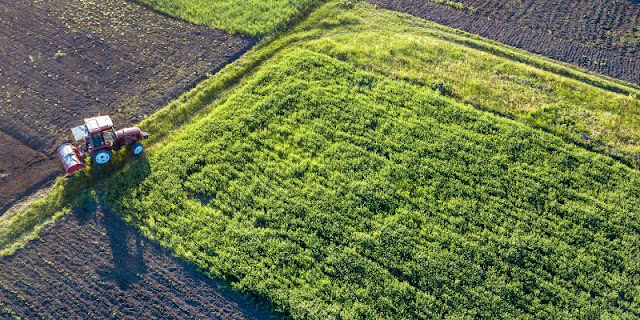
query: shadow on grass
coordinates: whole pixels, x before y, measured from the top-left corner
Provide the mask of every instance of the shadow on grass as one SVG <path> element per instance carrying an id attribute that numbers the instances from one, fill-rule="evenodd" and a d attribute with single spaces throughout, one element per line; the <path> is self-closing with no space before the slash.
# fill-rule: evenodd
<path id="1" fill-rule="evenodd" d="M 92 214 L 96 211 L 98 203 L 98 193 L 107 185 L 109 180 L 120 172 L 132 169 L 142 173 L 142 179 L 150 173 L 150 169 L 148 160 L 145 153 L 134 157 L 129 157 L 129 152 L 119 152 L 110 163 L 103 165 L 92 165 L 89 157 L 87 160 L 87 168 L 68 177 L 61 187 L 61 192 L 59 202 L 60 208 L 69 206 L 76 217 L 80 221 L 87 222 L 92 218 Z M 124 167 L 129 164 L 129 168 Z"/>
<path id="2" fill-rule="evenodd" d="M 108 209 L 102 196 L 104 189 L 111 187 L 109 181 L 115 174 L 126 174 L 131 171 L 136 173 L 136 177 L 140 179 L 132 183 L 132 187 L 150 174 L 150 168 L 147 156 L 143 154 L 134 158 L 125 158 L 125 155 L 119 155 L 111 165 L 91 167 L 80 175 L 70 178 L 69 183 L 72 188 L 65 188 L 66 192 L 63 197 L 67 198 L 72 208 L 72 212 L 76 220 L 81 224 L 94 223 L 104 228 L 109 239 L 109 247 L 111 251 L 113 266 L 111 270 L 99 270 L 98 274 L 106 280 L 116 282 L 121 289 L 126 290 L 129 285 L 139 280 L 141 276 L 147 272 L 147 266 L 144 260 L 144 245 L 140 234 L 125 222 L 119 214 Z M 129 164 L 129 168 L 123 167 Z"/>

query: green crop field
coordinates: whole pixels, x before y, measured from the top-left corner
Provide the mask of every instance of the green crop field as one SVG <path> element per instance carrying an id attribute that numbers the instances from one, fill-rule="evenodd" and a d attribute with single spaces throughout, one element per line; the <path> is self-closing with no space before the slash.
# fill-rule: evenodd
<path id="1" fill-rule="evenodd" d="M 291 20 L 320 1 L 318 0 L 192 0 L 138 0 L 141 2 L 159 11 L 193 23 L 223 29 L 233 33 L 238 33 L 250 36 L 264 36 L 283 29 Z"/>
<path id="2" fill-rule="evenodd" d="M 108 202 L 151 236 L 210 273 L 231 279 L 237 287 L 264 297 L 295 318 L 418 318 L 443 314 L 508 318 L 527 314 L 541 316 L 600 313 L 623 314 L 621 306 L 637 313 L 638 276 L 639 220 L 640 174 L 610 159 L 578 149 L 549 134 L 466 107 L 423 87 L 383 78 L 322 54 L 300 49 L 287 54 L 265 68 L 207 117 L 188 127 L 149 157 L 149 167 L 137 165 L 106 187 Z"/>
<path id="3" fill-rule="evenodd" d="M 292 29 L 258 44 L 256 48 L 141 124 L 153 136 L 145 157 L 123 164 L 123 159 L 107 169 L 92 168 L 73 178 L 60 180 L 51 195 L 3 224 L 0 218 L 0 250 L 13 250 L 26 231 L 74 206 L 81 206 L 96 197 L 146 234 L 213 277 L 223 277 L 239 290 L 268 300 L 274 308 L 295 319 L 368 318 L 408 319 L 425 318 L 532 318 L 630 319 L 640 317 L 640 167 L 639 89 L 634 85 L 596 75 L 472 35 L 354 1 L 337 0 L 322 5 Z"/>
<path id="4" fill-rule="evenodd" d="M 540 129 L 551 132 L 583 147 L 609 155 L 635 168 L 640 167 L 640 90 L 637 86 L 591 74 L 538 56 L 426 21 L 391 12 L 374 9 L 370 6 L 359 4 L 349 11 L 329 4 L 302 23 L 294 32 L 281 37 L 276 43 L 287 43 L 282 47 L 301 47 L 345 61 L 366 70 L 399 80 L 424 86 L 437 87 L 442 83 L 445 93 L 466 104 L 523 122 Z M 347 1 L 351 7 L 354 1 Z"/>
<path id="5" fill-rule="evenodd" d="M 300 44 L 305 48 L 326 54 L 364 69 L 396 79 L 422 86 L 444 85 L 444 93 L 461 102 L 514 119 L 555 134 L 582 146 L 613 156 L 637 169 L 640 165 L 640 91 L 634 86 L 621 85 L 613 81 L 595 78 L 548 61 L 539 57 L 470 36 L 424 21 L 408 18 L 388 12 L 367 9 L 362 5 L 354 10 L 331 14 L 319 21 L 310 22 L 308 26 L 329 25 L 330 29 Z"/>
<path id="6" fill-rule="evenodd" d="M 527 117 L 538 101 L 554 101 L 576 109 L 557 108 L 554 112 L 601 112 L 604 103 L 613 117 L 622 113 L 611 100 L 638 103 L 631 93 L 614 93 L 611 89 L 636 90 L 613 81 L 578 73 L 573 77 L 552 72 L 556 67 L 537 57 L 540 69 L 463 43 L 476 40 L 364 5 L 345 6 L 340 2 L 324 6 L 284 39 L 258 49 L 266 61 L 224 98 L 214 101 L 211 109 L 157 146 L 145 161 L 137 162 L 109 181 L 101 193 L 109 205 L 150 236 L 215 277 L 225 277 L 238 289 L 268 299 L 275 308 L 295 318 L 424 318 L 441 316 L 503 318 L 523 317 L 638 317 L 640 262 L 640 174 L 611 158 L 574 146 L 572 129 L 555 125 L 556 117 Z M 431 88 L 431 82 L 445 83 L 445 90 Z M 594 130 L 578 117 L 582 130 Z M 508 114 L 518 122 L 492 113 Z M 533 129 L 530 123 L 550 131 Z"/>

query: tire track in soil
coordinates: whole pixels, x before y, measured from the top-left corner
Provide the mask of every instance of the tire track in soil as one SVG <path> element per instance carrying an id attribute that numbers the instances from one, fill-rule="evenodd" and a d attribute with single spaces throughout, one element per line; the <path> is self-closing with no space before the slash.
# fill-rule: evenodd
<path id="1" fill-rule="evenodd" d="M 365 0 L 384 9 L 398 11 L 471 33 L 568 63 L 612 77 L 640 84 L 640 35 L 628 40 L 640 26 L 640 3 L 627 0 L 613 1 L 571 0 L 490 0 L 461 0 L 465 5 L 477 9 L 472 13 L 465 12 L 440 4 L 436 4 L 429 0 Z"/>
<path id="2" fill-rule="evenodd" d="M 171 256 L 159 245 L 141 236 L 137 230 L 125 224 L 117 214 L 99 209 L 92 212 L 76 212 L 66 215 L 58 223 L 45 227 L 39 240 L 33 241 L 13 255 L 0 259 L 0 299 L 6 307 L 25 319 L 39 318 L 50 319 L 119 318 L 130 319 L 153 318 L 176 319 L 269 319 L 272 313 L 257 308 L 253 303 L 230 289 L 222 289 L 223 284 L 209 279 L 194 268 Z"/>
<path id="3" fill-rule="evenodd" d="M 162 107 L 206 77 L 207 73 L 213 73 L 245 52 L 255 43 L 255 39 L 233 36 L 223 31 L 196 26 L 153 12 L 137 4 L 124 0 L 79 1 L 73 0 L 36 0 L 29 2 L 18 0 L 6 0 L 0 7 L 0 53 L 4 58 L 0 60 L 0 215 L 19 199 L 30 194 L 62 172 L 55 154 L 56 145 L 70 137 L 69 128 L 82 123 L 82 118 L 109 113 L 118 127 L 130 126 Z M 47 164 L 33 164 L 29 158 L 48 159 Z"/>

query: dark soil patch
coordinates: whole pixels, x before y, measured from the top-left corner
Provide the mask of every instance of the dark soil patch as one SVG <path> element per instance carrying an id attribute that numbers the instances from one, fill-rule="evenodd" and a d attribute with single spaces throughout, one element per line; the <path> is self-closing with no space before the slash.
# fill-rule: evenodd
<path id="1" fill-rule="evenodd" d="M 457 28 L 555 59 L 573 64 L 613 77 L 640 84 L 640 4 L 636 1 L 622 0 L 618 1 L 566 0 L 462 0 L 465 6 L 475 8 L 475 11 L 467 12 L 427 0 L 366 0 L 383 8 L 406 13 L 452 27 Z"/>
<path id="2" fill-rule="evenodd" d="M 0 131 L 0 212 L 6 211 L 16 198 L 24 195 L 30 193 L 42 185 L 44 181 L 51 179 L 62 172 L 60 165 L 56 159 L 52 159 L 47 156 L 28 147 L 16 140 Z M 34 171 L 40 173 L 37 175 L 32 174 Z"/>
<path id="3" fill-rule="evenodd" d="M 137 4 L 121 0 L 79 1 L 72 0 L 30 1 L 6 0 L 0 7 L 0 112 L 0 128 L 3 151 L 0 155 L 0 161 L 10 178 L 0 180 L 0 208 L 6 208 L 7 204 L 42 182 L 50 179 L 50 166 L 43 170 L 33 158 L 53 158 L 58 143 L 71 137 L 68 128 L 82 123 L 82 118 L 102 114 L 110 114 L 118 127 L 130 126 L 163 106 L 202 79 L 236 58 L 252 46 L 255 40 L 231 35 L 225 32 L 192 25 L 153 12 Z M 31 155 L 19 166 L 9 165 L 26 154 Z M 5 151 L 6 143 L 17 146 Z"/>
<path id="4" fill-rule="evenodd" d="M 0 318 L 7 319 L 16 316 L 27 319 L 269 319 L 272 313 L 256 308 L 253 303 L 220 283 L 211 280 L 192 267 L 171 256 L 157 244 L 141 236 L 138 231 L 124 223 L 117 214 L 98 210 L 87 212 L 77 212 L 67 215 L 59 222 L 44 229 L 39 240 L 30 243 L 14 255 L 0 259 Z"/>

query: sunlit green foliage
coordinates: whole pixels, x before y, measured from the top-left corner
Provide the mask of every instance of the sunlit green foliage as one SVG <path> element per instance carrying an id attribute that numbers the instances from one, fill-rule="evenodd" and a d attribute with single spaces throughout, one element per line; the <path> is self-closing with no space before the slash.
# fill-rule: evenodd
<path id="1" fill-rule="evenodd" d="M 207 117 L 186 128 L 149 157 L 148 166 L 136 165 L 109 182 L 103 191 L 108 202 L 149 235 L 213 275 L 228 278 L 238 288 L 262 296 L 294 318 L 423 318 L 442 315 L 505 318 L 526 315 L 545 317 L 639 315 L 640 263 L 640 174 L 610 159 L 579 149 L 547 133 L 467 107 L 422 86 L 387 79 L 322 54 L 300 49 L 289 52 L 262 70 Z"/>
<path id="2" fill-rule="evenodd" d="M 307 25 L 306 29 L 313 30 L 325 25 L 325 30 L 312 39 L 306 39 L 300 45 L 305 48 L 347 61 L 364 69 L 400 80 L 424 86 L 442 83 L 456 100 L 532 125 L 553 133 L 580 145 L 618 158 L 634 167 L 640 167 L 640 91 L 632 85 L 626 85 L 585 74 L 527 53 L 448 29 L 433 23 L 363 6 L 357 6 L 352 10 L 325 10 L 323 15 L 314 15 Z"/>
<path id="3" fill-rule="evenodd" d="M 442 85 L 454 98 L 477 107 L 510 117 L 548 131 L 595 151 L 606 153 L 636 168 L 640 166 L 640 88 L 631 84 L 590 74 L 541 57 L 423 20 L 374 8 L 354 1 L 335 1 L 324 6 L 298 27 L 295 33 L 285 36 L 284 39 L 294 39 L 289 46 L 299 46 L 352 63 L 364 69 L 405 81 L 426 86 Z M 184 19 L 181 12 L 199 12 L 213 8 L 206 0 L 191 1 L 177 0 L 155 0 L 154 7 L 185 8 L 166 12 Z M 292 8 L 302 8 L 319 2 L 300 1 L 298 5 L 278 7 L 286 1 L 279 1 L 268 9 L 262 8 L 255 13 L 266 19 L 271 13 L 256 13 L 265 10 L 290 17 Z M 256 23 L 256 33 L 271 29 L 267 23 L 258 19 L 248 19 Z M 222 14 L 231 14 L 219 21 L 233 21 L 234 14 L 227 10 L 213 10 Z M 231 5 L 229 1 L 216 1 L 215 6 Z M 255 5 L 245 4 L 249 13 Z"/>
<path id="4" fill-rule="evenodd" d="M 282 29 L 294 18 L 319 1 L 320 0 L 139 0 L 157 10 L 193 23 L 226 30 L 233 33 L 238 33 L 251 36 L 260 36 L 272 33 Z"/>
<path id="5" fill-rule="evenodd" d="M 301 47 L 349 62 L 365 70 L 381 74 L 391 78 L 430 87 L 442 84 L 448 93 L 458 100 L 476 107 L 509 117 L 553 133 L 582 146 L 614 157 L 636 168 L 640 167 L 640 89 L 630 84 L 589 74 L 544 58 L 423 20 L 387 11 L 377 10 L 370 6 L 349 1 L 330 2 L 314 13 L 292 33 L 282 37 L 281 42 L 289 42 L 286 47 Z"/>
<path id="6" fill-rule="evenodd" d="M 458 10 L 463 11 L 472 12 L 476 10 L 472 7 L 469 7 L 465 6 L 465 4 L 461 2 L 448 0 L 433 0 L 434 3 L 443 4 L 444 4 Z"/>

